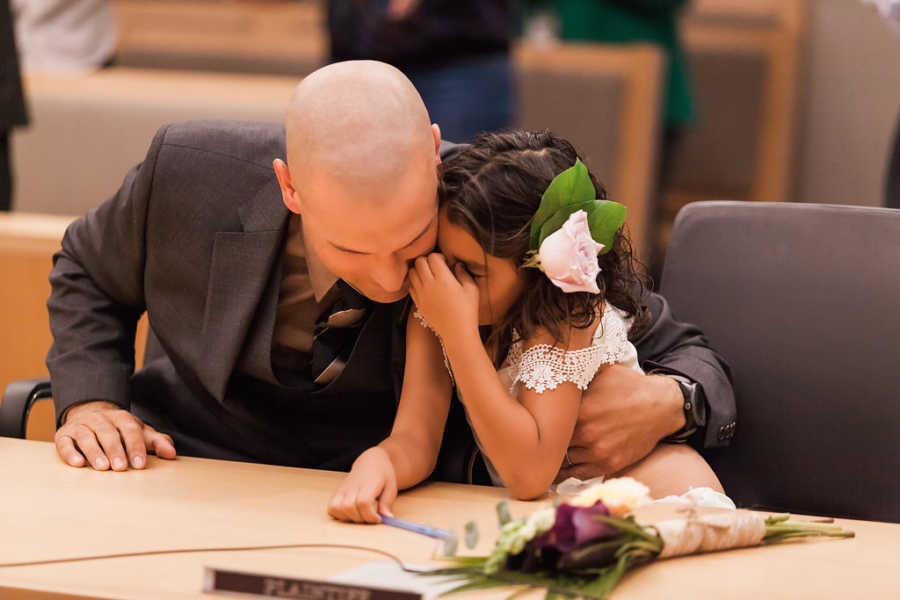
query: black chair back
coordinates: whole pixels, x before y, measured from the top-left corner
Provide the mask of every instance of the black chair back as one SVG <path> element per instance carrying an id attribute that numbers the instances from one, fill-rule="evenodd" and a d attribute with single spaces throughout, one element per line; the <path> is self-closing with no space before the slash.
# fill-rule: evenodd
<path id="1" fill-rule="evenodd" d="M 688 205 L 678 214 L 667 252 L 661 287 L 677 318 L 697 324 L 732 365 L 738 409 L 736 434 L 730 447 L 708 455 L 727 492 L 739 505 L 803 513 L 900 522 L 900 210 L 830 205 L 702 202 Z"/>

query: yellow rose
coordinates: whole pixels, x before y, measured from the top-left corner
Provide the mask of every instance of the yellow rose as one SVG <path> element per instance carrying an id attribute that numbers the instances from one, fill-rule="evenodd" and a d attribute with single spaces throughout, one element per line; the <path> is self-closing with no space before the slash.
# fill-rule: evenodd
<path id="1" fill-rule="evenodd" d="M 649 490 L 645 485 L 629 477 L 611 479 L 590 487 L 567 502 L 569 505 L 585 507 L 593 506 L 598 500 L 602 500 L 613 516 L 618 517 L 629 514 L 637 507 L 650 501 Z"/>

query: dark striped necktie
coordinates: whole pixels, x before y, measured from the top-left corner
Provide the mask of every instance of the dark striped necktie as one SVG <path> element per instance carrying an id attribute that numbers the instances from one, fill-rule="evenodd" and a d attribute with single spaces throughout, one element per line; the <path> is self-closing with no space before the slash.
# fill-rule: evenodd
<path id="1" fill-rule="evenodd" d="M 338 295 L 333 305 L 324 311 L 317 319 L 311 353 L 311 371 L 315 384 L 326 385 L 339 377 L 346 365 L 366 317 L 371 301 L 340 279 L 336 285 L 338 289 Z"/>

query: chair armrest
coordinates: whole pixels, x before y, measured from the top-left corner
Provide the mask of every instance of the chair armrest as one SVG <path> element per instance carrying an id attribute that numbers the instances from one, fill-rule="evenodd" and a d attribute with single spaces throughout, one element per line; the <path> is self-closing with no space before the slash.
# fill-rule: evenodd
<path id="1" fill-rule="evenodd" d="M 26 427 L 28 416 L 33 405 L 37 400 L 52 397 L 50 379 L 45 377 L 15 381 L 7 386 L 0 403 L 0 436 L 20 438 L 24 439 L 26 434 Z"/>

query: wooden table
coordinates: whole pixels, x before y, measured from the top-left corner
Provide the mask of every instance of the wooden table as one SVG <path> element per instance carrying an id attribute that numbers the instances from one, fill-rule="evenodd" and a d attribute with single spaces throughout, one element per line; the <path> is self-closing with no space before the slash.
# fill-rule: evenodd
<path id="1" fill-rule="evenodd" d="M 337 523 L 325 514 L 326 501 L 343 475 L 339 473 L 187 458 L 169 462 L 151 458 L 147 470 L 116 473 L 64 467 L 50 443 L 0 438 L 0 563 L 157 549 L 325 542 L 369 546 L 386 550 L 411 563 L 425 563 L 436 548 L 433 540 L 395 528 Z M 839 524 L 857 531 L 856 539 L 803 542 L 663 561 L 630 574 L 615 592 L 614 598 L 785 598 L 898 597 L 896 570 L 900 547 L 900 525 L 842 520 Z M 211 598 L 201 593 L 203 566 L 211 566 L 297 577 L 325 578 L 382 557 L 346 550 L 296 549 L 271 551 L 168 555 L 0 569 L 1 598 Z M 394 507 L 397 517 L 458 529 L 470 518 L 478 521 L 482 536 L 476 553 L 486 553 L 497 532 L 494 504 L 505 496 L 503 489 L 433 483 L 401 495 Z M 510 502 L 511 513 L 516 517 L 537 508 L 537 503 Z M 506 598 L 509 589 L 458 596 Z"/>

